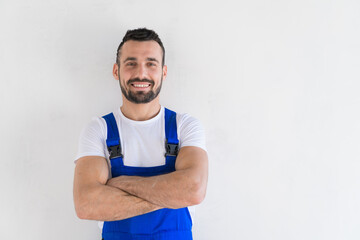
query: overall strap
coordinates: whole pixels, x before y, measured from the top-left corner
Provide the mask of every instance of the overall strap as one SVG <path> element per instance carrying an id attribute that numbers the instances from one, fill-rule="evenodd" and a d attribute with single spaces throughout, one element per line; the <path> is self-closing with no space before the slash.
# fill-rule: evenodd
<path id="1" fill-rule="evenodd" d="M 165 146 L 166 152 L 165 156 L 177 156 L 179 148 L 178 149 L 179 141 L 177 136 L 177 132 L 176 113 L 166 108 L 165 109 L 165 133 L 166 139 Z"/>
<path id="2" fill-rule="evenodd" d="M 107 138 L 106 142 L 110 156 L 109 157 L 110 159 L 123 156 L 122 153 L 120 137 L 116 121 L 114 116 L 113 113 L 111 113 L 102 117 L 106 120 L 107 128 Z"/>

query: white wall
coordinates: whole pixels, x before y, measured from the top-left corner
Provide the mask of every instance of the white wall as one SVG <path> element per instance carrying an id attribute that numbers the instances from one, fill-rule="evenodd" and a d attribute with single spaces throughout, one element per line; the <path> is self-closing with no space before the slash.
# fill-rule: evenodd
<path id="1" fill-rule="evenodd" d="M 162 92 L 162 104 L 181 112 L 187 112 L 199 118 L 207 129 L 207 143 L 210 162 L 210 174 L 207 198 L 197 209 L 194 237 L 201 240 L 236 239 L 275 239 L 279 240 L 298 239 L 360 239 L 360 191 L 359 187 L 360 101 L 359 91 L 360 67 L 360 2 L 355 0 L 241 1 L 169 1 L 81 0 L 75 1 L 5 0 L 0 2 L 0 107 L 1 111 L 0 232 L 1 239 L 100 239 L 100 234 L 95 222 L 78 220 L 75 214 L 72 199 L 73 162 L 81 129 L 92 116 L 105 114 L 120 105 L 120 89 L 111 74 L 116 49 L 126 30 L 143 26 L 156 30 L 160 35 L 166 47 L 169 74 Z"/>

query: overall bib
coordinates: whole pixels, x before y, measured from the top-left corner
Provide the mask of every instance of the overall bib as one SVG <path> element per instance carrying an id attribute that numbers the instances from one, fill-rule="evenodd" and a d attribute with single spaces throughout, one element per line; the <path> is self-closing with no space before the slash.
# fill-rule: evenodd
<path id="1" fill-rule="evenodd" d="M 179 209 L 162 209 L 145 214 L 122 220 L 116 221 L 110 221 L 104 222 L 102 236 L 104 240 L 130 240 L 134 239 L 139 240 L 192 240 L 192 221 L 187 207 Z M 111 113 L 103 117 L 107 125 L 107 138 L 106 143 L 109 151 L 112 177 L 116 177 L 121 175 L 149 177 L 169 173 L 175 171 L 175 163 L 178 150 L 178 144 L 176 118 L 176 113 L 165 108 L 165 134 L 166 140 L 165 144 L 166 152 L 166 161 L 165 165 L 153 167 L 133 167 L 124 165 L 123 160 L 120 137 L 116 122 L 113 114 Z"/>

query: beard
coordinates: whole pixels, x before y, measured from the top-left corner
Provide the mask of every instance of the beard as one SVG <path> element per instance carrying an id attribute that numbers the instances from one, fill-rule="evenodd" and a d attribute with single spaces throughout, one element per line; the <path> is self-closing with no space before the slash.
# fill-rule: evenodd
<path id="1" fill-rule="evenodd" d="M 160 84 L 158 88 L 154 89 L 154 81 L 147 79 L 141 79 L 137 78 L 131 79 L 126 83 L 128 87 L 128 91 L 122 85 L 120 79 L 120 75 L 119 77 L 119 82 L 122 93 L 125 97 L 128 100 L 133 103 L 138 104 L 142 104 L 151 102 L 154 99 L 159 95 L 162 85 L 163 75 L 161 78 Z M 152 87 L 151 88 L 148 92 L 140 91 L 130 91 L 131 83 L 133 83 L 134 82 L 143 82 L 150 83 Z"/>

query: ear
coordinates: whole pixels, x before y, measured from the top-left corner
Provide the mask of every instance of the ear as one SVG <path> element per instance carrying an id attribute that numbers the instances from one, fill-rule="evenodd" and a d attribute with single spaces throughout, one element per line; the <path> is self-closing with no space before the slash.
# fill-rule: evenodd
<path id="1" fill-rule="evenodd" d="M 115 63 L 113 67 L 113 77 L 116 79 L 114 80 L 119 80 L 119 68 L 117 64 Z"/>
<path id="2" fill-rule="evenodd" d="M 165 80 L 167 75 L 167 65 L 164 65 L 162 71 L 163 69 L 163 74 L 162 72 L 163 76 L 163 80 Z"/>

